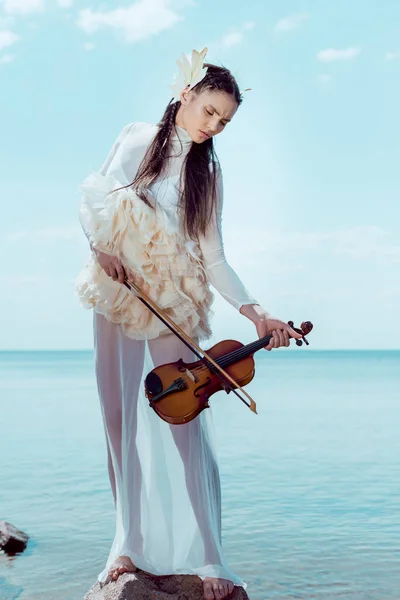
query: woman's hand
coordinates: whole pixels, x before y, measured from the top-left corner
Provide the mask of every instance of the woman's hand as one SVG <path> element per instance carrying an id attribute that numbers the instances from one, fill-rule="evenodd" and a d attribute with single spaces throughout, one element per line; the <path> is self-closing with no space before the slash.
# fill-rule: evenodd
<path id="1" fill-rule="evenodd" d="M 120 283 L 124 283 L 125 278 L 139 287 L 145 294 L 149 294 L 150 290 L 150 285 L 144 281 L 144 279 L 138 272 L 134 271 L 123 265 L 121 261 L 116 257 L 102 252 L 91 246 L 92 251 L 95 253 L 97 260 L 108 276 L 110 276 L 114 281 L 118 281 Z"/>
<path id="2" fill-rule="evenodd" d="M 109 277 L 110 276 L 114 281 L 118 281 L 121 283 L 123 283 L 126 276 L 127 276 L 127 272 L 120 260 L 116 257 L 102 252 L 98 250 L 92 246 L 92 250 L 95 254 L 97 260 L 100 265 Z"/>
<path id="3" fill-rule="evenodd" d="M 261 338 L 271 334 L 273 336 L 267 346 L 263 348 L 269 351 L 274 348 L 278 348 L 282 346 L 288 347 L 290 344 L 290 337 L 297 339 L 301 339 L 303 335 L 298 333 L 286 323 L 270 315 L 261 317 L 254 322 L 257 330 L 258 337 Z"/>

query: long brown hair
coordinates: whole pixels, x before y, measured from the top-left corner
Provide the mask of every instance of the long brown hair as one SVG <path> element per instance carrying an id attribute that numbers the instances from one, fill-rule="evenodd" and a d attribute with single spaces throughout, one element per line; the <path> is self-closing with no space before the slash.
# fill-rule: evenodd
<path id="1" fill-rule="evenodd" d="M 200 233 L 204 234 L 211 218 L 216 198 L 216 181 L 219 162 L 214 148 L 213 139 L 211 138 L 200 144 L 193 142 L 184 162 L 181 173 L 180 186 L 181 192 L 179 203 L 184 215 L 183 223 L 185 232 L 191 238 L 195 240 Z M 171 99 L 158 125 L 159 130 L 147 149 L 133 182 L 124 187 L 132 187 L 138 195 L 149 207 L 153 208 L 146 196 L 146 188 L 160 176 L 168 150 L 168 142 L 175 123 L 176 115 L 181 105 L 180 101 L 172 103 Z M 206 75 L 193 89 L 197 95 L 205 90 L 223 91 L 233 96 L 239 106 L 243 100 L 235 79 L 228 69 L 205 62 L 204 67 L 208 68 Z"/>

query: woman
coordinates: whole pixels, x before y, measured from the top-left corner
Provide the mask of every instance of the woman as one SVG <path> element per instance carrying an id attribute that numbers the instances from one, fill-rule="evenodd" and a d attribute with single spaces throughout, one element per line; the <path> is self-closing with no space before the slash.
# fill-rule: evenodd
<path id="1" fill-rule="evenodd" d="M 205 600 L 221 600 L 231 593 L 235 585 L 246 587 L 246 583 L 228 568 L 221 546 L 221 492 L 211 410 L 206 410 L 186 425 L 170 425 L 159 419 L 149 407 L 144 394 L 144 377 L 153 367 L 182 358 L 186 362 L 197 360 L 196 356 L 122 284 L 125 277 L 132 278 L 148 292 L 197 343 L 211 336 L 209 320 L 213 295 L 209 287 L 210 283 L 228 302 L 254 323 L 259 337 L 272 333 L 273 337 L 266 349 L 289 346 L 289 337 L 301 337 L 284 322 L 274 318 L 252 297 L 225 258 L 221 233 L 221 220 L 223 199 L 222 174 L 214 150 L 212 138 L 222 132 L 234 116 L 243 99 L 230 70 L 207 63 L 203 65 L 204 54 L 193 51 L 191 69 L 184 86 L 169 103 L 159 124 L 133 123 L 124 127 L 99 173 L 94 173 L 82 184 L 81 223 L 91 244 L 92 255 L 78 281 L 78 292 L 84 306 L 94 308 L 94 328 L 96 373 L 107 442 L 109 475 L 116 508 L 116 534 L 106 567 L 99 576 L 100 582 L 116 580 L 120 574 L 141 569 L 156 575 L 179 573 L 196 574 L 203 580 Z"/>

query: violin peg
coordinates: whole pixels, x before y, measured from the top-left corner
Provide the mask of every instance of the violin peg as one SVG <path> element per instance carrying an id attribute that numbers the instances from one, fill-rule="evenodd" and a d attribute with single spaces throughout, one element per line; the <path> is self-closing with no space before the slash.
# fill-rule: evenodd
<path id="1" fill-rule="evenodd" d="M 294 322 L 292 321 L 288 321 L 289 326 L 295 331 L 298 333 L 302 335 L 302 339 L 297 339 L 296 341 L 296 345 L 301 346 L 304 340 L 305 345 L 309 345 L 309 341 L 304 337 L 313 330 L 313 325 L 310 321 L 302 322 L 301 327 L 302 328 L 298 328 L 294 326 Z"/>
<path id="2" fill-rule="evenodd" d="M 302 322 L 301 327 L 302 332 L 306 335 L 311 332 L 313 328 L 313 324 L 309 321 L 305 321 L 307 322 Z"/>

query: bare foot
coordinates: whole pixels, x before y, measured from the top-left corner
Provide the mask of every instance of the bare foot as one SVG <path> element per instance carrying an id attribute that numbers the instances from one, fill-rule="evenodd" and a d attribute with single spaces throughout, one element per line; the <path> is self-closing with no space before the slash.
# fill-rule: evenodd
<path id="1" fill-rule="evenodd" d="M 126 556 L 119 556 L 113 563 L 108 572 L 109 579 L 116 581 L 121 574 L 127 572 L 136 572 L 138 569 L 132 562 L 130 558 Z"/>
<path id="2" fill-rule="evenodd" d="M 221 578 L 206 577 L 203 581 L 203 586 L 204 596 L 205 600 L 221 600 L 225 598 L 231 594 L 234 589 L 234 584 L 229 580 Z"/>

